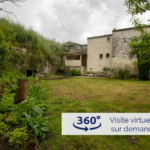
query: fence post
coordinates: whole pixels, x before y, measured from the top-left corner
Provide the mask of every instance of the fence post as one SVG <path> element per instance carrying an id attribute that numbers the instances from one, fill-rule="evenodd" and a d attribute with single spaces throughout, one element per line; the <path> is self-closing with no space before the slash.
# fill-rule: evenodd
<path id="1" fill-rule="evenodd" d="M 26 99 L 27 90 L 28 86 L 28 79 L 18 79 L 17 87 L 16 92 L 14 99 L 14 104 L 16 104 L 20 103 L 24 100 Z"/>

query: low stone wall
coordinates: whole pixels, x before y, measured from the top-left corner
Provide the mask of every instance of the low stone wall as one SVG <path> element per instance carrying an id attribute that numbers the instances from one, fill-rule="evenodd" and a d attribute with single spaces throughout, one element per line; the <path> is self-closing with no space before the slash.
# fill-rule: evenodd
<path id="1" fill-rule="evenodd" d="M 87 72 L 87 74 L 92 74 L 97 76 L 98 77 L 109 77 L 110 73 L 101 71 L 95 72 L 89 71 L 91 72 Z"/>
<path id="2" fill-rule="evenodd" d="M 75 66 L 69 67 L 70 70 L 77 70 L 81 71 L 81 67 Z"/>

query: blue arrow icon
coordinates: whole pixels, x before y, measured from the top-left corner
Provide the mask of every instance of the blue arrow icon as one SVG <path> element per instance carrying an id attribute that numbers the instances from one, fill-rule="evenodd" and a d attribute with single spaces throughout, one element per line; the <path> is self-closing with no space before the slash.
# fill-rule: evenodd
<path id="1" fill-rule="evenodd" d="M 81 128 L 74 125 L 74 124 L 73 122 L 73 126 L 78 129 L 83 130 L 85 130 L 85 133 L 88 129 L 85 125 L 85 128 Z"/>
<path id="2" fill-rule="evenodd" d="M 100 125 L 96 127 L 92 128 L 89 129 L 92 130 L 99 128 L 100 126 L 101 128 L 101 122 Z"/>
<path id="3" fill-rule="evenodd" d="M 85 125 L 85 128 L 82 128 L 75 125 L 75 123 L 73 123 L 73 126 L 78 129 L 83 130 L 85 130 L 85 132 L 89 130 L 90 129 L 90 130 L 94 130 L 100 127 L 101 127 L 101 122 L 99 126 L 92 128 L 90 128 L 88 129 Z"/>

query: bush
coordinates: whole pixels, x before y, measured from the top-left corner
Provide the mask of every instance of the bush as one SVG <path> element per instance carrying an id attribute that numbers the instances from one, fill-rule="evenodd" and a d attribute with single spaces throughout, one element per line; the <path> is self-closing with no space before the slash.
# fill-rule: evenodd
<path id="1" fill-rule="evenodd" d="M 118 79 L 120 77 L 116 74 L 115 74 L 112 76 L 116 79 Z"/>
<path id="2" fill-rule="evenodd" d="M 104 66 L 103 71 L 106 72 L 110 71 L 110 68 L 106 67 L 105 68 Z"/>
<path id="3" fill-rule="evenodd" d="M 146 64 L 142 64 L 138 66 L 138 70 L 139 72 L 138 77 L 139 75 L 140 80 L 148 80 L 149 76 L 149 68 Z"/>
<path id="4" fill-rule="evenodd" d="M 76 76 L 81 76 L 81 73 L 78 69 L 75 73 Z"/>
<path id="5" fill-rule="evenodd" d="M 127 78 L 127 77 L 129 74 L 129 70 L 127 69 L 119 69 L 118 73 L 119 79 L 123 79 L 122 80 L 126 78 Z"/>
<path id="6" fill-rule="evenodd" d="M 69 73 L 73 76 L 81 76 L 81 72 L 78 70 L 69 70 L 68 73 Z"/>

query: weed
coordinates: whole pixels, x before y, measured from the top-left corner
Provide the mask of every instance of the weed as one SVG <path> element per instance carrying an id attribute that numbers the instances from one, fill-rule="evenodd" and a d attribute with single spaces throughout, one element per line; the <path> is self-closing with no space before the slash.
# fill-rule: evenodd
<path id="1" fill-rule="evenodd" d="M 0 135 L 4 135 L 6 131 L 11 127 L 5 124 L 5 123 L 0 120 Z"/>
<path id="2" fill-rule="evenodd" d="M 8 132 L 7 135 L 8 136 L 10 137 L 9 142 L 12 143 L 10 144 L 14 146 L 14 149 L 18 149 L 19 145 L 21 145 L 27 140 L 28 134 L 26 133 L 27 129 L 27 127 L 24 127 L 20 128 L 13 129 L 15 130 L 12 132 Z"/>

